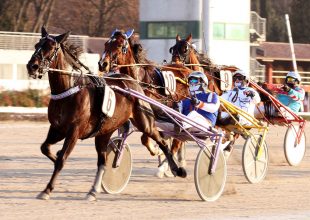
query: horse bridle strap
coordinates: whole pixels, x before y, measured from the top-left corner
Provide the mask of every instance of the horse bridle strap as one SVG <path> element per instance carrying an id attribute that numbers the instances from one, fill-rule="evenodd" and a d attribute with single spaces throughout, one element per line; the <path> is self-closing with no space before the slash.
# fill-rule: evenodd
<path id="1" fill-rule="evenodd" d="M 76 86 L 76 87 L 71 88 L 68 90 L 62 93 L 55 95 L 51 94 L 51 99 L 54 100 L 59 100 L 65 98 L 74 94 L 80 91 L 81 90 L 80 86 Z"/>

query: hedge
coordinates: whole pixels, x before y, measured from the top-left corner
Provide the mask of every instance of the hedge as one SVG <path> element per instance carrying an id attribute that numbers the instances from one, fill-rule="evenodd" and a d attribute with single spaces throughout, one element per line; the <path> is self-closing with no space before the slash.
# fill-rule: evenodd
<path id="1" fill-rule="evenodd" d="M 50 99 L 50 95 L 43 95 L 41 90 L 36 90 L 28 89 L 30 90 L 22 91 L 4 91 L 0 93 L 0 106 L 11 106 L 30 107 L 47 107 Z"/>

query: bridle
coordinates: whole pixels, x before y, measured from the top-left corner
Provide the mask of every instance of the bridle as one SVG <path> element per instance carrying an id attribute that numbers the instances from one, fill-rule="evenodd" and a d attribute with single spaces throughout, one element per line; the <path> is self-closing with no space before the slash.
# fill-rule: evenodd
<path id="1" fill-rule="evenodd" d="M 190 43 L 185 40 L 180 40 L 182 41 L 177 42 L 174 46 L 169 49 L 169 51 L 172 55 L 172 57 L 179 57 L 182 63 L 186 63 L 189 62 L 189 56 L 190 50 L 192 47 Z M 181 51 L 184 42 L 186 46 L 185 51 L 186 52 Z"/>
<path id="2" fill-rule="evenodd" d="M 48 35 L 45 35 L 47 36 L 41 38 L 39 43 L 39 47 L 37 48 L 32 56 L 33 58 L 37 58 L 40 61 L 38 71 L 39 74 L 38 77 L 40 79 L 48 72 L 51 64 L 56 58 L 60 47 L 60 43 L 59 43 L 53 38 Z M 44 57 L 42 50 L 43 45 L 48 41 L 46 40 L 50 40 L 56 43 L 56 47 L 53 52 L 48 58 Z"/>
<path id="3" fill-rule="evenodd" d="M 127 37 L 123 33 L 119 32 L 114 32 L 116 33 L 113 33 L 111 38 L 106 42 L 106 44 L 110 44 L 116 41 L 118 36 L 115 35 L 120 34 L 124 39 L 123 44 L 117 46 L 117 51 L 115 52 L 110 51 L 109 56 L 110 69 L 114 67 L 113 66 L 117 65 L 118 61 L 119 48 L 120 50 L 121 48 L 121 53 L 125 56 L 128 50 L 129 44 Z M 99 63 L 102 67 L 103 64 L 103 60 L 105 59 L 107 53 L 105 51 L 102 55 L 100 60 Z"/>

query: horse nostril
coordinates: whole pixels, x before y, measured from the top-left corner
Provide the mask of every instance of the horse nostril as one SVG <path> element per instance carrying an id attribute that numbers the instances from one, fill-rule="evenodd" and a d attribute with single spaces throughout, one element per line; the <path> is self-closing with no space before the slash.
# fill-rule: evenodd
<path id="1" fill-rule="evenodd" d="M 36 70 L 40 67 L 36 64 L 33 64 L 31 67 L 32 70 Z"/>

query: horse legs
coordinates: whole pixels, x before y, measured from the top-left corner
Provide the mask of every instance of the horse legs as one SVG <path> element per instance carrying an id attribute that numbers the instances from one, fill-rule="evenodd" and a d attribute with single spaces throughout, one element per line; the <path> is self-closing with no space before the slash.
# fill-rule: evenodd
<path id="1" fill-rule="evenodd" d="M 141 137 L 141 143 L 145 146 L 146 146 L 152 156 L 158 155 L 159 153 L 159 152 L 158 148 L 154 147 L 153 143 L 152 143 L 150 138 L 144 133 L 143 133 Z"/>
<path id="2" fill-rule="evenodd" d="M 181 167 L 179 168 L 175 161 L 174 162 L 173 156 L 165 140 L 161 137 L 160 133 L 157 129 L 154 122 L 151 118 L 147 118 L 143 116 L 142 117 L 142 121 L 140 117 L 139 123 L 135 123 L 136 127 L 143 133 L 154 140 L 159 146 L 165 155 L 167 159 L 173 175 L 178 176 L 185 178 L 187 174 L 186 173 L 185 169 Z M 139 120 L 134 120 L 135 122 Z"/>
<path id="3" fill-rule="evenodd" d="M 46 140 L 45 140 L 41 146 L 41 152 L 52 161 L 55 163 L 56 161 L 56 157 L 55 155 L 51 153 L 50 148 L 51 145 L 56 143 L 62 140 L 65 136 L 61 134 L 55 129 L 50 126 Z"/>
<path id="4" fill-rule="evenodd" d="M 59 173 L 63 167 L 66 160 L 72 151 L 77 141 L 78 137 L 78 132 L 76 128 L 76 126 L 73 126 L 71 130 L 69 130 L 63 146 L 61 150 L 58 155 L 54 164 L 54 170 L 51 178 L 44 191 L 43 191 L 36 197 L 39 199 L 48 200 L 53 189 L 56 181 L 56 179 Z"/>
<path id="5" fill-rule="evenodd" d="M 186 164 L 185 155 L 185 145 L 182 141 L 175 139 L 172 140 L 171 149 L 172 155 L 177 159 L 180 166 L 181 167 L 185 168 Z M 157 171 L 155 175 L 160 178 L 163 178 L 164 176 L 171 177 L 173 176 L 170 173 L 168 165 L 164 155 L 159 155 L 159 166 Z"/>
<path id="6" fill-rule="evenodd" d="M 98 158 L 97 161 L 97 171 L 95 179 L 92 187 L 86 197 L 87 200 L 90 201 L 95 201 L 96 199 L 96 194 L 101 192 L 101 188 L 102 180 L 104 172 L 105 159 L 106 155 L 105 154 L 107 145 L 108 145 L 110 138 L 113 133 L 113 132 L 107 134 L 95 137 L 95 144 Z"/>

